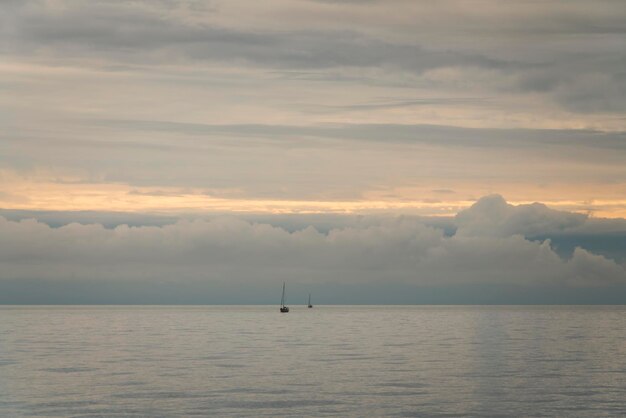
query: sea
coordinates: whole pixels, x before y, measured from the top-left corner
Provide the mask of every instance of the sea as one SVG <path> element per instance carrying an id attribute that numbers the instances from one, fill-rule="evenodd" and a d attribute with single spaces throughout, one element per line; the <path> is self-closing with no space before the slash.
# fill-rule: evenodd
<path id="1" fill-rule="evenodd" d="M 291 306 L 291 313 L 281 314 L 276 306 L 0 306 L 0 417 L 467 417 L 547 416 L 556 417 L 626 416 L 626 306 L 321 306 L 309 309 L 305 306 Z"/>

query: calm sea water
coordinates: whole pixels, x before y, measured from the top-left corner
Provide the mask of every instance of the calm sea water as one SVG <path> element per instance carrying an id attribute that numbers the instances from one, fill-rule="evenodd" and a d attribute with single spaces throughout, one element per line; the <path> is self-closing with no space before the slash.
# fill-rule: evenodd
<path id="1" fill-rule="evenodd" d="M 317 306 L 313 309 L 294 306 L 289 314 L 280 314 L 277 307 L 4 307 L 0 308 L 0 417 L 81 417 L 294 416 L 626 416 L 626 307 L 341 307 Z"/>

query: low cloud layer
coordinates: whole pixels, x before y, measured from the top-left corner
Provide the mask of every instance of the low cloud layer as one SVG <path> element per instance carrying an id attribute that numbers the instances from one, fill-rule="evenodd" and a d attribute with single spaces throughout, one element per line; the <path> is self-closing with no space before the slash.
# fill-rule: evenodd
<path id="1" fill-rule="evenodd" d="M 423 220 L 401 217 L 358 222 L 320 232 L 312 226 L 291 231 L 280 226 L 253 222 L 232 217 L 222 217 L 206 220 L 181 220 L 167 225 L 130 227 L 123 224 L 109 229 L 99 224 L 86 225 L 74 223 L 55 228 L 33 219 L 15 222 L 0 217 L 0 286 L 17 295 L 21 281 L 28 288 L 37 280 L 45 289 L 54 289 L 54 283 L 62 283 L 62 287 L 93 285 L 123 289 L 131 285 L 152 295 L 156 288 L 162 287 L 161 302 L 171 302 L 176 288 L 201 287 L 207 301 L 212 301 L 211 292 L 240 293 L 240 301 L 254 301 L 253 293 L 260 289 L 272 289 L 283 280 L 298 289 L 340 286 L 357 290 L 369 287 L 373 289 L 367 300 L 375 300 L 378 287 L 399 286 L 419 294 L 420 287 L 449 289 L 461 287 L 510 286 L 528 289 L 572 289 L 626 286 L 626 270 L 623 262 L 576 247 L 568 257 L 560 254 L 552 248 L 550 239 L 534 240 L 528 238 L 542 232 L 549 235 L 584 229 L 589 221 L 585 216 L 552 210 L 540 204 L 519 206 L 508 205 L 500 196 L 487 196 L 457 216 L 453 222 L 457 228 L 455 234 Z M 401 293 L 396 295 L 396 300 L 407 301 Z M 394 301 L 393 295 L 386 295 L 384 301 Z M 257 303 L 267 302 L 262 296 Z M 133 303 L 143 303 L 140 297 Z"/>

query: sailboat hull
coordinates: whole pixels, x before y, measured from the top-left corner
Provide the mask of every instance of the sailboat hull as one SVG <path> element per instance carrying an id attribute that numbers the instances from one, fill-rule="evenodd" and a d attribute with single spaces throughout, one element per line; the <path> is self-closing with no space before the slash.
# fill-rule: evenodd
<path id="1" fill-rule="evenodd" d="M 285 313 L 289 312 L 289 308 L 285 306 L 286 307 L 281 307 L 280 310 L 281 313 Z"/>

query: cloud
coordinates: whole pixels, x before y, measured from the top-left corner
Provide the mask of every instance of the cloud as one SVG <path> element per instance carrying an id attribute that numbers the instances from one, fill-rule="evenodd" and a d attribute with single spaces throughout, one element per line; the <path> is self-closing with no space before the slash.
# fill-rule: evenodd
<path id="1" fill-rule="evenodd" d="M 209 288 L 250 289 L 269 287 L 283 279 L 299 286 L 330 284 L 346 286 L 399 285 L 417 287 L 503 285 L 541 288 L 546 286 L 567 288 L 585 286 L 626 285 L 625 266 L 577 247 L 570 258 L 562 258 L 551 248 L 550 241 L 531 241 L 521 235 L 542 228 L 557 230 L 578 225 L 585 218 L 565 213 L 557 214 L 538 206 L 512 207 L 497 196 L 484 198 L 467 211 L 459 214 L 457 234 L 450 236 L 438 227 L 430 226 L 418 219 L 390 218 L 321 232 L 311 226 L 292 231 L 265 223 L 257 223 L 231 217 L 222 217 L 206 220 L 182 220 L 168 225 L 131 227 L 121 225 L 108 229 L 98 224 L 69 224 L 55 228 L 34 220 L 10 221 L 0 217 L 0 249 L 1 281 L 13 284 L 34 279 L 50 283 L 72 281 L 79 283 L 131 283 L 148 287 L 164 283 L 181 287 L 202 283 Z"/>
<path id="2" fill-rule="evenodd" d="M 25 52 L 62 57 L 106 57 L 110 61 L 145 62 L 162 65 L 173 60 L 247 62 L 269 68 L 283 68 L 306 69 L 343 67 L 394 67 L 413 72 L 444 66 L 464 65 L 498 67 L 508 64 L 475 53 L 428 49 L 418 45 L 391 43 L 349 29 L 323 30 L 312 28 L 301 30 L 274 28 L 244 28 L 226 27 L 217 22 L 193 22 L 188 16 L 175 14 L 170 8 L 151 5 L 141 2 L 130 5 L 103 2 L 95 4 L 61 2 L 59 7 L 25 7 L 13 11 L 13 30 L 9 32 L 10 38 L 4 40 L 4 49 L 19 55 Z"/>
<path id="3" fill-rule="evenodd" d="M 301 145 L 314 146 L 312 139 L 331 139 L 386 143 L 392 142 L 405 143 L 422 143 L 446 146 L 457 146 L 499 148 L 534 148 L 540 145 L 564 148 L 575 146 L 603 149 L 609 149 L 613 152 L 626 152 L 626 131 L 607 132 L 585 129 L 493 129 L 467 128 L 427 124 L 359 124 L 353 123 L 304 126 L 283 125 L 243 124 L 230 125 L 224 124 L 208 124 L 142 120 L 116 119 L 118 120 L 94 120 L 89 123 L 102 128 L 123 129 L 124 131 L 169 132 L 202 137 L 221 136 L 243 138 L 272 139 L 275 144 L 283 145 L 285 140 L 289 140 L 291 146 Z"/>
<path id="4" fill-rule="evenodd" d="M 524 94 L 542 93 L 562 109 L 583 113 L 623 112 L 626 105 L 623 94 L 626 84 L 622 70 L 626 58 L 623 48 L 626 8 L 614 1 L 580 2 L 522 3 L 505 7 L 495 1 L 484 1 L 479 9 L 454 0 L 416 7 L 409 2 L 319 2 L 264 2 L 264 7 L 235 1 L 217 6 L 185 1 L 143 2 L 24 1 L 3 3 L 1 48 L 5 53 L 17 57 L 39 57 L 60 64 L 73 60 L 110 69 L 120 65 L 160 65 L 226 62 L 243 67 L 256 67 L 268 69 L 323 70 L 347 68 L 373 68 L 394 73 L 387 83 L 406 78 L 401 73 L 420 74 L 435 69 L 455 69 L 460 71 L 459 83 L 438 86 L 438 90 L 452 92 L 466 91 L 471 98 L 479 91 L 490 96 L 508 95 L 513 91 Z M 367 110 L 357 103 L 345 105 L 333 104 L 338 108 Z M 366 84 L 386 83 L 380 73 L 374 81 L 360 80 Z M 406 85 L 427 85 L 428 79 L 414 79 Z M 404 98 L 396 103 L 411 103 L 416 100 Z"/>
<path id="5" fill-rule="evenodd" d="M 514 235 L 521 235 L 527 237 L 533 237 L 539 235 L 549 235 L 578 227 L 584 224 L 587 220 L 587 216 L 582 214 L 564 212 L 551 209 L 542 203 L 514 206 L 507 203 L 501 195 L 492 195 L 481 198 L 470 208 L 459 213 L 456 217 L 455 222 L 458 227 L 457 234 L 465 236 L 481 236 L 490 235 L 500 237 L 506 237 Z"/>
<path id="6" fill-rule="evenodd" d="M 562 257 L 573 259 L 572 263 L 576 264 L 577 260 L 585 260 L 586 254 L 579 252 L 585 249 L 620 263 L 626 262 L 626 220 L 621 218 L 613 219 L 596 219 L 584 214 L 555 210 L 537 202 L 516 206 L 508 204 L 501 195 L 490 195 L 480 199 L 471 207 L 458 213 L 454 220 L 457 236 L 480 236 L 505 237 L 519 235 L 529 240 L 541 242 L 546 240 L 550 241 L 552 249 Z"/>
<path id="7" fill-rule="evenodd" d="M 620 1 L 480 2 L 480 6 L 463 2 L 269 0 L 264 2 L 140 1 L 25 0 L 0 3 L 0 204 L 8 208 L 50 208 L 51 202 L 62 202 L 61 207 L 101 209 L 97 196 L 108 202 L 121 194 L 136 203 L 123 208 L 143 211 L 180 190 L 194 189 L 186 203 L 200 196 L 275 201 L 440 202 L 446 215 L 475 197 L 503 189 L 513 201 L 540 199 L 553 207 L 623 217 L 626 149 L 624 118 L 626 91 L 624 39 L 626 8 Z M 117 215 L 70 214 L 52 223 L 2 221 L 2 282 L 40 280 L 58 287 L 62 280 L 91 283 L 134 282 L 140 288 L 160 282 L 175 286 L 200 280 L 212 289 L 295 277 L 300 281 L 385 286 L 392 282 L 410 286 L 516 283 L 527 287 L 549 282 L 558 287 L 616 281 L 626 260 L 624 219 L 609 221 L 554 210 L 540 204 L 514 206 L 493 195 L 453 219 L 438 222 L 416 218 L 336 219 L 275 218 L 143 219 Z M 90 219 L 95 225 L 70 224 Z"/>
<path id="8" fill-rule="evenodd" d="M 616 208 L 601 207 L 604 216 L 622 215 L 625 153 L 624 96 L 623 6 L 617 2 L 525 2 L 504 6 L 498 1 L 483 1 L 480 8 L 452 0 L 417 5 L 414 1 L 317 3 L 303 0 L 251 2 L 132 1 L 28 0 L 2 2 L 0 47 L 0 165 L 23 181 L 4 181 L 0 173 L 3 206 L 12 207 L 40 194 L 17 184 L 50 175 L 43 183 L 71 180 L 114 187 L 195 188 L 236 192 L 244 199 L 358 200 L 383 193 L 396 200 L 440 199 L 432 189 L 453 189 L 460 201 L 503 189 L 515 201 L 556 198 L 577 203 L 568 209 L 582 210 L 581 201 L 613 201 Z"/>
<path id="9" fill-rule="evenodd" d="M 127 119 L 97 119 L 83 122 L 43 124 L 32 133 L 15 128 L 0 132 L 0 158 L 12 176 L 0 177 L 1 189 L 15 198 L 32 198 L 39 195 L 32 190 L 17 190 L 20 183 L 43 179 L 54 182 L 73 181 L 107 186 L 126 185 L 130 190 L 151 187 L 160 190 L 194 188 L 215 192 L 216 197 L 235 197 L 244 199 L 307 200 L 377 200 L 385 192 L 391 200 L 446 199 L 437 189 L 452 189 L 456 200 L 467 200 L 497 190 L 507 190 L 510 199 L 518 201 L 532 199 L 571 201 L 570 210 L 599 209 L 605 213 L 624 211 L 620 191 L 626 180 L 626 135 L 624 131 L 607 133 L 593 130 L 513 129 L 486 129 L 414 124 L 380 124 L 334 123 L 309 125 L 267 124 L 219 124 Z M 594 200 L 622 204 L 612 210 Z M 52 191 L 47 185 L 41 185 L 43 194 Z M 68 124 L 74 134 L 62 134 Z"/>

